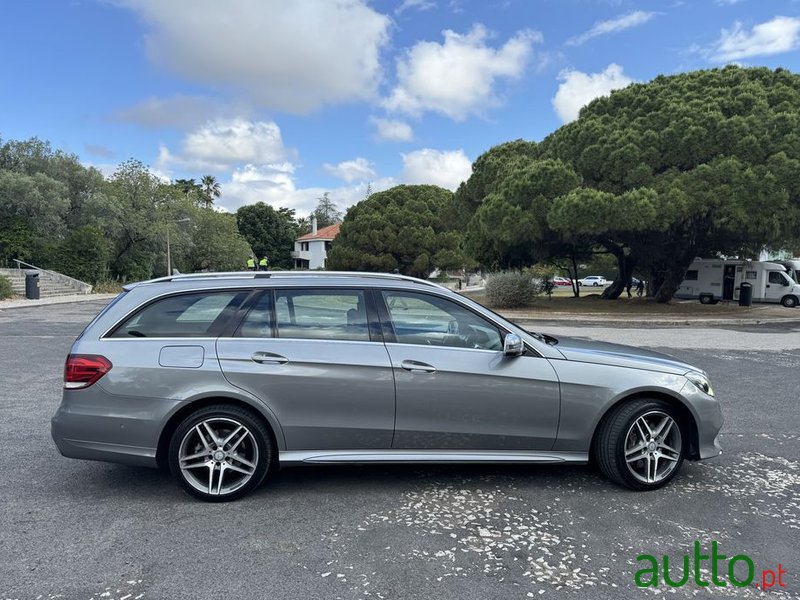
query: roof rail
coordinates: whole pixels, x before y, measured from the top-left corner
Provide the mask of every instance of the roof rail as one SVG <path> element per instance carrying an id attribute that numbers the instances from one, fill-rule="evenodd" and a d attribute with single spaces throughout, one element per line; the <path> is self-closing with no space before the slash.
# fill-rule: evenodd
<path id="1" fill-rule="evenodd" d="M 275 279 L 299 277 L 356 277 L 406 281 L 424 284 L 433 287 L 448 289 L 436 283 L 426 280 L 399 274 L 347 271 L 318 271 L 242 271 L 197 273 L 172 275 L 141 282 L 139 284 L 145 284 L 198 279 L 217 279 L 221 278 L 240 279 Z"/>

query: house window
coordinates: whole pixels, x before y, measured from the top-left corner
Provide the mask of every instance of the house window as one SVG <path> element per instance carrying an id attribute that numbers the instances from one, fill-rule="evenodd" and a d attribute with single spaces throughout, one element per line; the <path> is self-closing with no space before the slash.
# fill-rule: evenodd
<path id="1" fill-rule="evenodd" d="M 301 251 L 309 251 L 309 242 L 301 242 Z"/>
<path id="2" fill-rule="evenodd" d="M 330 241 L 326 241 L 325 244 L 325 250 L 326 252 L 330 251 L 331 247 L 331 243 Z"/>

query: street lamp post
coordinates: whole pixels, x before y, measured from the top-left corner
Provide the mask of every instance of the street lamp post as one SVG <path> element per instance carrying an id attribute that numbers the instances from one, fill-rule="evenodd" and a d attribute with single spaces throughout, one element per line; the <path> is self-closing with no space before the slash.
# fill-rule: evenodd
<path id="1" fill-rule="evenodd" d="M 168 225 L 167 232 L 166 240 L 167 246 L 167 251 L 166 255 L 167 261 L 167 276 L 171 276 L 172 274 L 171 256 L 170 237 L 170 228 Z M 181 223 L 188 222 L 191 220 L 187 217 L 186 217 L 173 221 L 175 223 Z"/>

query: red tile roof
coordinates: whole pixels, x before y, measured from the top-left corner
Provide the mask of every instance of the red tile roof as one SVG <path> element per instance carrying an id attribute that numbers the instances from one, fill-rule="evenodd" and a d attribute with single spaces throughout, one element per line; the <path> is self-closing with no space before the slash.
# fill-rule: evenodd
<path id="1" fill-rule="evenodd" d="M 340 224 L 336 224 L 318 229 L 316 234 L 309 233 L 300 237 L 295 241 L 324 240 L 333 240 L 339 233 Z"/>

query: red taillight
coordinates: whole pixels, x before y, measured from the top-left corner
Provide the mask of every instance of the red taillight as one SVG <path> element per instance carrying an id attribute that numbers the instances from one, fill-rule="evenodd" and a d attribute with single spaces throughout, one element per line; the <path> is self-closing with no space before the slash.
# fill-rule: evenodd
<path id="1" fill-rule="evenodd" d="M 97 381 L 112 369 L 112 363 L 105 357 L 98 355 L 90 355 L 70 354 L 66 359 L 64 371 L 64 387 L 68 389 L 78 389 L 88 387 Z"/>

